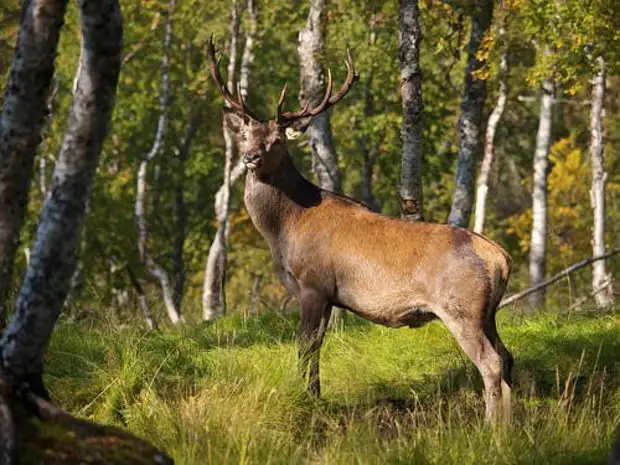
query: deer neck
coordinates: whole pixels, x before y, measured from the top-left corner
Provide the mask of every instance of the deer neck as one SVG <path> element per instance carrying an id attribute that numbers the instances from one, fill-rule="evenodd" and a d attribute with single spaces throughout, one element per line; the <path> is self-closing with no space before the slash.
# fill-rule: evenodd
<path id="1" fill-rule="evenodd" d="M 321 200 L 321 190 L 301 175 L 294 165 L 290 155 L 286 153 L 277 170 L 265 176 L 260 176 L 250 170 L 246 177 L 244 201 L 251 219 L 255 226 L 267 241 L 272 249 L 287 240 L 287 232 L 292 224 L 297 220 L 304 210 L 319 204 Z"/>

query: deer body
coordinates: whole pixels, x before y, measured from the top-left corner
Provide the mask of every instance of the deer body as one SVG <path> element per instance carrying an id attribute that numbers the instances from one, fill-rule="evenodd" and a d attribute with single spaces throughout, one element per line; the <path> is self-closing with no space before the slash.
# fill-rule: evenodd
<path id="1" fill-rule="evenodd" d="M 300 298 L 302 289 L 309 287 L 322 293 L 330 304 L 345 308 L 371 321 L 395 328 L 403 326 L 416 327 L 441 315 L 446 308 L 464 308 L 476 303 L 471 300 L 474 296 L 453 291 L 461 288 L 484 289 L 481 305 L 490 299 L 493 287 L 507 280 L 510 268 L 510 258 L 499 246 L 468 230 L 447 225 L 404 221 L 380 215 L 355 201 L 323 190 L 303 178 L 288 156 L 278 170 L 262 180 L 253 171 L 247 174 L 244 202 L 253 222 L 268 243 L 280 281 L 291 293 Z M 446 243 L 451 246 L 446 253 Z"/>
<path id="2" fill-rule="evenodd" d="M 511 259 L 501 247 L 473 232 L 448 225 L 406 221 L 380 215 L 352 199 L 322 190 L 303 177 L 296 169 L 287 151 L 285 129 L 292 126 L 303 130 L 314 116 L 343 97 L 354 80 L 353 66 L 349 56 L 347 81 L 339 92 L 331 97 L 331 76 L 325 98 L 318 107 L 309 111 L 309 106 L 298 112 L 280 113 L 286 88 L 281 95 L 276 119 L 263 124 L 246 109 L 242 99 L 235 100 L 223 86 L 210 44 L 211 72 L 222 93 L 233 109 L 225 109 L 226 124 L 238 134 L 240 151 L 249 170 L 246 179 L 244 202 L 253 223 L 269 245 L 277 273 L 282 283 L 299 301 L 301 309 L 299 352 L 302 372 L 308 376 L 310 393 L 320 395 L 319 354 L 333 305 L 345 308 L 373 322 L 395 328 L 406 326 L 418 327 L 438 317 L 447 327 L 461 347 L 477 366 L 484 381 L 487 420 L 497 420 L 500 408 L 506 419 L 510 416 L 510 402 L 512 357 L 500 339 L 496 328 L 495 315 L 510 273 Z"/>

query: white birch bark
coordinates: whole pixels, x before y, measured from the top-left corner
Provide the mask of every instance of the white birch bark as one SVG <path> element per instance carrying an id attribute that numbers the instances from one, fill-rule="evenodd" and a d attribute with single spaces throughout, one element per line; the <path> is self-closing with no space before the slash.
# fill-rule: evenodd
<path id="1" fill-rule="evenodd" d="M 299 34 L 298 52 L 300 60 L 301 74 L 301 90 L 300 99 L 302 106 L 309 100 L 312 107 L 320 103 L 325 93 L 326 77 L 323 67 L 319 60 L 324 51 L 324 45 L 327 17 L 326 0 L 311 0 L 306 27 Z M 328 111 L 312 119 L 307 131 L 313 156 L 313 169 L 317 176 L 320 187 L 327 190 L 338 193 L 342 191 L 337 155 L 333 145 L 330 121 Z"/>
<path id="2" fill-rule="evenodd" d="M 0 341 L 3 367 L 9 371 L 15 381 L 24 382 L 42 390 L 41 377 L 44 355 L 67 292 L 75 266 L 80 227 L 83 221 L 87 200 L 113 107 L 120 66 L 122 42 L 122 18 L 117 0 L 102 0 L 98 2 L 79 1 L 83 39 L 82 44 L 83 51 L 77 86 L 63 144 L 55 167 L 49 196 L 43 207 L 31 260 L 18 295 L 15 312 Z"/>
<path id="3" fill-rule="evenodd" d="M 417 0 L 400 0 L 400 28 L 399 41 L 400 75 L 403 120 L 401 132 L 402 148 L 400 197 L 401 201 L 401 217 L 411 221 L 423 221 L 422 160 L 423 116 L 424 106 L 422 97 L 421 74 L 419 56 L 421 37 L 421 32 L 419 24 L 419 12 Z"/>
<path id="4" fill-rule="evenodd" d="M 547 197 L 548 155 L 550 145 L 552 121 L 552 110 L 554 95 L 554 86 L 551 79 L 545 79 L 542 86 L 540 114 L 533 168 L 532 212 L 533 218 L 529 262 L 530 288 L 544 281 L 545 277 L 547 233 Z M 539 307 L 544 305 L 545 295 L 545 290 L 543 289 L 530 295 L 529 302 L 532 307 Z"/>
<path id="5" fill-rule="evenodd" d="M 67 0 L 26 0 L 24 4 L 16 48 L 4 96 L 2 113 L 0 117 L 0 328 L 4 326 L 7 314 L 7 300 L 11 290 L 14 260 L 19 241 L 19 236 L 28 202 L 28 196 L 36 148 L 40 141 L 45 112 L 46 97 L 54 72 L 54 63 L 60 30 L 62 26 Z"/>
<path id="6" fill-rule="evenodd" d="M 326 0 L 310 0 L 310 8 L 305 28 L 300 31 L 298 41 L 298 53 L 300 61 L 301 75 L 300 100 L 302 108 L 308 100 L 312 108 L 320 103 L 325 93 L 327 81 L 324 68 L 320 62 L 320 58 L 324 52 L 324 44 L 326 32 L 327 18 Z M 337 193 L 342 193 L 341 178 L 337 154 L 333 145 L 329 113 L 326 111 L 313 118 L 307 129 L 308 137 L 312 152 L 312 167 L 317 177 L 319 186 L 326 190 Z M 341 309 L 336 308 L 332 311 L 330 325 L 335 328 L 343 325 L 343 313 Z"/>
<path id="7" fill-rule="evenodd" d="M 226 312 L 225 289 L 225 279 L 227 258 L 228 236 L 228 214 L 231 185 L 231 172 L 234 153 L 234 135 L 223 118 L 223 132 L 225 144 L 225 154 L 224 177 L 223 183 L 215 197 L 215 211 L 218 221 L 218 228 L 209 250 L 205 269 L 202 302 L 204 321 L 212 321 Z M 227 87 L 234 96 L 235 90 L 235 83 L 237 46 L 240 24 L 240 12 L 237 4 L 234 0 L 231 12 L 230 37 L 228 74 Z M 245 48 L 242 59 L 251 59 L 252 55 L 251 49 L 253 42 L 251 29 L 246 38 Z M 247 62 L 242 68 L 249 69 Z M 247 74 L 244 81 L 247 86 Z M 247 87 L 244 90 L 247 97 Z"/>
<path id="8" fill-rule="evenodd" d="M 47 153 L 47 145 L 46 140 L 51 128 L 55 108 L 56 98 L 60 85 L 59 78 L 53 78 L 54 84 L 47 101 L 45 129 L 43 131 L 41 147 L 39 158 L 39 189 L 42 199 L 46 199 L 48 191 L 48 184 L 47 161 L 48 157 L 52 158 L 52 156 Z"/>
<path id="9" fill-rule="evenodd" d="M 500 58 L 499 93 L 496 104 L 488 119 L 484 143 L 484 153 L 477 181 L 474 227 L 474 231 L 478 233 L 482 233 L 484 228 L 487 198 L 490 173 L 495 153 L 494 140 L 497 127 L 502 116 L 506 105 L 508 95 L 507 76 L 508 69 L 507 54 L 507 48 L 503 42 L 505 35 L 505 28 L 503 25 L 499 31 L 498 40 L 502 49 Z"/>
<path id="10" fill-rule="evenodd" d="M 453 201 L 449 217 L 449 223 L 456 226 L 465 227 L 469 225 L 473 204 L 475 171 L 477 162 L 482 152 L 481 136 L 483 123 L 483 112 L 486 95 L 486 81 L 482 79 L 476 79 L 473 74 L 485 64 L 477 58 L 476 54 L 490 26 L 494 1 L 490 0 L 475 0 L 475 11 L 472 17 L 472 24 L 470 40 L 468 47 L 468 62 L 465 73 L 464 94 L 461 106 L 461 115 L 459 121 L 459 150 Z"/>
<path id="11" fill-rule="evenodd" d="M 592 174 L 591 197 L 594 221 L 592 243 L 594 257 L 600 256 L 606 253 L 605 240 L 605 188 L 606 174 L 604 168 L 604 130 L 602 120 L 604 105 L 606 78 L 606 65 L 603 57 L 598 57 L 597 62 L 599 70 L 592 83 L 590 131 L 591 132 L 590 149 L 592 168 Z M 614 300 L 611 276 L 606 272 L 605 261 L 601 260 L 593 263 L 592 278 L 592 290 L 602 289 L 595 293 L 595 300 L 598 308 L 606 308 L 611 306 Z"/>
<path id="12" fill-rule="evenodd" d="M 170 320 L 174 325 L 183 321 L 179 310 L 175 305 L 171 283 L 167 271 L 155 261 L 148 249 L 148 232 L 145 208 L 145 201 L 147 185 L 147 172 L 149 163 L 154 159 L 161 150 L 167 123 L 167 112 L 169 92 L 169 52 L 172 34 L 172 18 L 176 0 L 169 0 L 168 18 L 165 26 L 164 45 L 162 60 L 162 88 L 160 98 L 160 115 L 154 142 L 152 148 L 145 156 L 140 164 L 137 179 L 135 214 L 138 237 L 138 247 L 141 259 L 149 273 L 159 281 L 166 311 Z"/>

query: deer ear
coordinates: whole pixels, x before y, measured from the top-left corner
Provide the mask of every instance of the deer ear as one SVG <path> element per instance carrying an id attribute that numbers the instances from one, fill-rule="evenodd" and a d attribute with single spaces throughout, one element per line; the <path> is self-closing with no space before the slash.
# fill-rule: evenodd
<path id="1" fill-rule="evenodd" d="M 303 119 L 295 121 L 291 125 L 286 128 L 286 133 L 287 139 L 295 139 L 299 137 L 305 133 L 313 117 L 308 117 Z"/>
<path id="2" fill-rule="evenodd" d="M 244 120 L 242 116 L 241 116 L 232 109 L 224 106 L 223 111 L 223 116 L 225 121 L 228 128 L 234 132 L 238 132 L 244 124 Z"/>
<path id="3" fill-rule="evenodd" d="M 299 138 L 303 133 L 291 127 L 287 127 L 285 130 L 286 139 L 289 140 L 293 140 Z"/>

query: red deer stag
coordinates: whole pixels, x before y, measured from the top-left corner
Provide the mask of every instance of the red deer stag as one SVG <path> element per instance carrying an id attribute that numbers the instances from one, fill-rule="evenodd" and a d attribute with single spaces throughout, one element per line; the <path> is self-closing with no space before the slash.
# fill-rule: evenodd
<path id="1" fill-rule="evenodd" d="M 329 73 L 326 93 L 319 105 L 313 108 L 307 102 L 304 108 L 294 112 L 282 112 L 287 85 L 282 89 L 275 119 L 264 123 L 245 104 L 238 91 L 236 99 L 226 87 L 218 69 L 213 43 L 209 42 L 208 53 L 210 71 L 217 87 L 231 107 L 223 109 L 227 124 L 237 134 L 241 155 L 247 168 L 244 201 L 252 222 L 268 243 L 279 279 L 289 292 L 296 296 L 301 306 L 299 354 L 302 373 L 308 376 L 309 392 L 320 395 L 319 354 L 333 305 L 344 308 L 375 323 L 395 328 L 404 326 L 419 327 L 436 318 L 441 319 L 479 370 L 485 384 L 486 420 L 495 421 L 500 411 L 508 419 L 510 404 L 512 357 L 500 339 L 495 322 L 496 309 L 504 292 L 510 272 L 511 260 L 507 252 L 491 241 L 466 229 L 440 224 L 409 222 L 380 215 L 354 200 L 320 189 L 302 176 L 295 167 L 286 147 L 287 128 L 303 132 L 314 117 L 338 102 L 344 97 L 356 79 L 351 56 L 347 60 L 347 77 L 340 90 L 332 95 L 333 82 Z"/>

